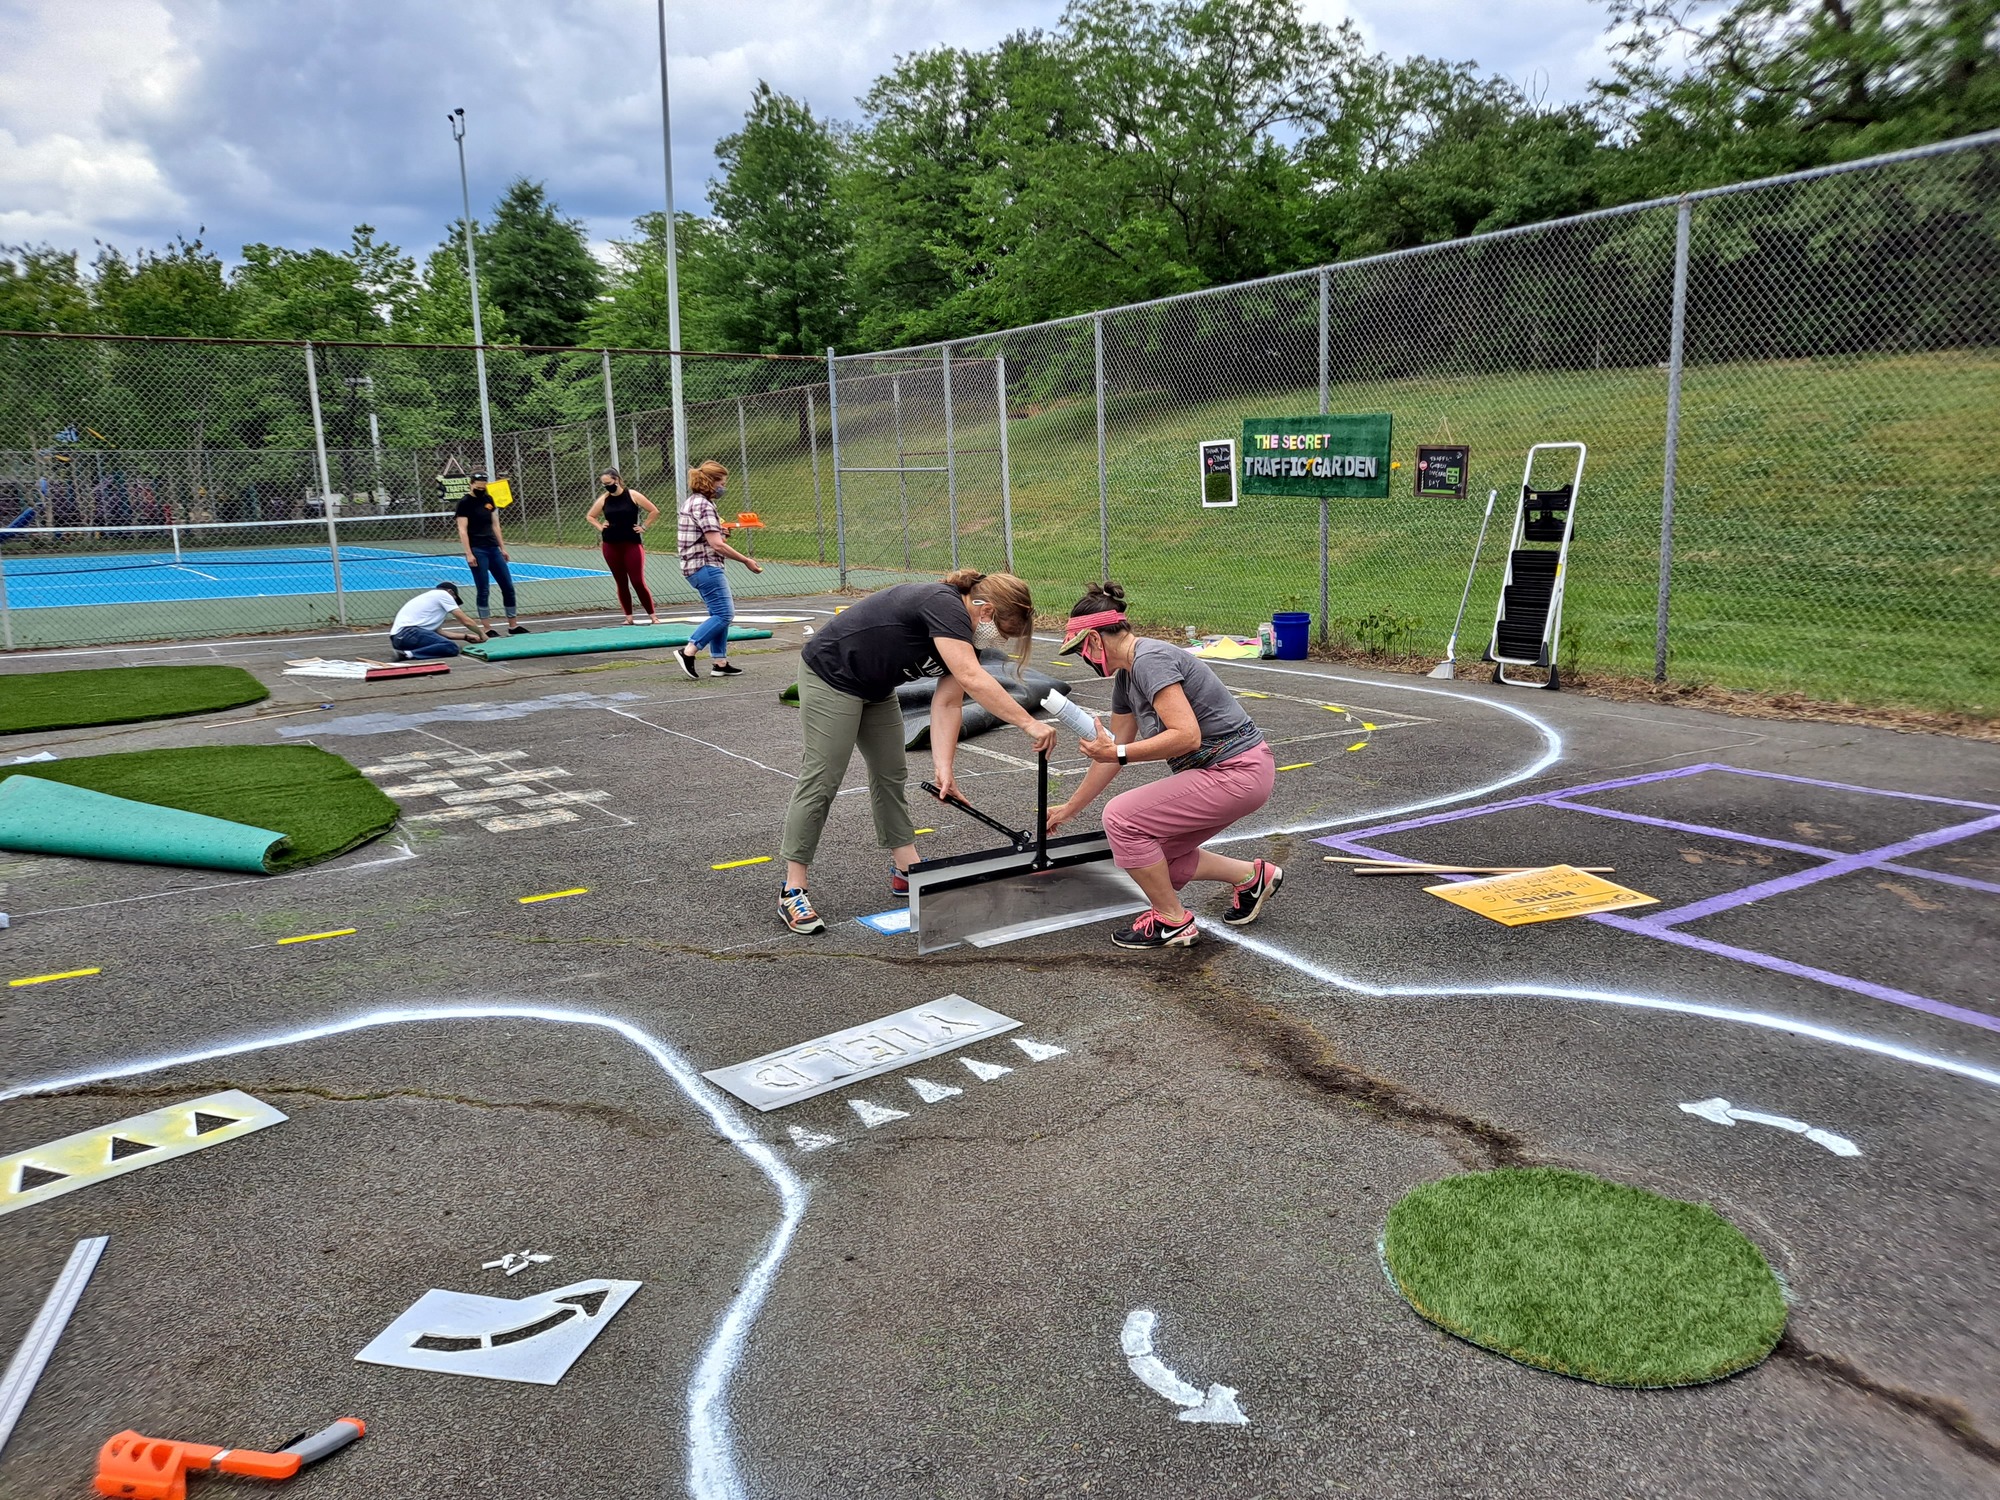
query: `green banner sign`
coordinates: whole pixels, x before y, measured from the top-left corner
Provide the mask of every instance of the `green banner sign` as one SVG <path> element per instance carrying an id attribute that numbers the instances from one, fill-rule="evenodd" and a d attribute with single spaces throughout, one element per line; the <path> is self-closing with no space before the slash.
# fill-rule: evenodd
<path id="1" fill-rule="evenodd" d="M 1386 498 L 1389 492 L 1392 415 L 1385 414 L 1245 418 L 1239 462 L 1242 495 L 1350 498 Z"/>

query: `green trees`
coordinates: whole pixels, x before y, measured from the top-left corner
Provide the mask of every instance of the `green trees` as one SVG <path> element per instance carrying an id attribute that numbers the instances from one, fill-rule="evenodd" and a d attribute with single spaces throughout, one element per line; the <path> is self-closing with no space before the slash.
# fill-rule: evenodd
<path id="1" fill-rule="evenodd" d="M 544 186 L 521 177 L 511 184 L 495 209 L 492 227 L 479 232 L 478 249 L 482 305 L 501 308 L 515 336 L 530 345 L 565 346 L 577 343 L 603 281 L 602 269 L 591 254 L 581 221 L 563 218 L 557 206 L 548 200 Z"/>

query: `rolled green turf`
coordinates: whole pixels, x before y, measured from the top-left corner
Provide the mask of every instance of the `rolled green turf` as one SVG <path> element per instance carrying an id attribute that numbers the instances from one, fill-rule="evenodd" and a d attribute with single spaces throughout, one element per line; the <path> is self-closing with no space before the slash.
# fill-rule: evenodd
<path id="1" fill-rule="evenodd" d="M 269 690 L 247 671 L 230 665 L 120 667 L 0 675 L 0 735 L 142 721 L 219 711 L 268 698 Z"/>
<path id="2" fill-rule="evenodd" d="M 343 758 L 310 746 L 211 746 L 154 750 L 36 763 L 21 767 L 0 767 L 0 780 L 29 776 L 280 833 L 290 841 L 287 847 L 273 853 L 267 867 L 276 872 L 322 861 L 381 835 L 395 824 L 398 806 Z"/>
<path id="3" fill-rule="evenodd" d="M 150 803 L 135 801 L 29 775 L 17 775 L 0 782 L 0 848 L 20 852 L 190 866 L 263 873 L 288 850 L 284 834 Z"/>
<path id="4" fill-rule="evenodd" d="M 1777 1276 L 1756 1246 L 1712 1209 L 1561 1168 L 1530 1168 L 1465 1174 L 1422 1186 L 1400 1200 L 1388 1214 L 1382 1252 L 1392 1283 L 1420 1315 L 1455 1335 L 1524 1364 L 1612 1387 L 1669 1387 L 1713 1381 L 1756 1365 L 1769 1355 L 1784 1331 L 1787 1305 Z"/>
<path id="5" fill-rule="evenodd" d="M 580 654 L 685 645 L 692 635 L 692 628 L 682 624 L 539 632 L 521 636 L 503 636 L 464 648 L 464 654 L 490 661 L 570 654 Z M 727 639 L 735 641 L 770 638 L 770 630 L 731 627 Z"/>

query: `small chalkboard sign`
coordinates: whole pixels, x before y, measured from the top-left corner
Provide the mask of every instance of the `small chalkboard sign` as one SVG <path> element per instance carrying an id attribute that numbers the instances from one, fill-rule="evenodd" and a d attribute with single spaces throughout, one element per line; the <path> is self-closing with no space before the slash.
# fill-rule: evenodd
<path id="1" fill-rule="evenodd" d="M 1201 500 L 1203 508 L 1228 508 L 1238 505 L 1236 453 L 1237 445 L 1234 439 L 1203 441 L 1199 446 L 1199 465 L 1201 485 Z"/>
<path id="2" fill-rule="evenodd" d="M 1464 498 L 1468 493 L 1470 449 L 1468 445 L 1418 445 L 1413 481 L 1415 498 Z"/>

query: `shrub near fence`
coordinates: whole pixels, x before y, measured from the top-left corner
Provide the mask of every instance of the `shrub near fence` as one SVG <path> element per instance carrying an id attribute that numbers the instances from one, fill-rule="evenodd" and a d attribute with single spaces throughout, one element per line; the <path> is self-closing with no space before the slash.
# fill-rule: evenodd
<path id="1" fill-rule="evenodd" d="M 1279 608 L 1311 609 L 1322 632 L 1397 651 L 1443 651 L 1489 487 L 1501 496 L 1460 645 L 1484 643 L 1498 593 L 1506 519 L 1530 444 L 1576 438 L 1590 446 L 1566 596 L 1563 659 L 1596 670 L 1859 702 L 2000 714 L 2000 463 L 1989 431 L 2000 404 L 2000 133 L 1859 163 L 1406 251 L 935 346 L 823 359 L 683 354 L 688 451 L 734 469 L 729 505 L 763 518 L 748 540 L 772 567 L 739 591 L 774 595 L 1011 565 L 1060 605 L 1108 569 L 1151 624 L 1246 632 Z M 236 548 L 315 533 L 338 549 L 376 544 L 446 561 L 456 549 L 434 480 L 449 459 L 475 468 L 484 450 L 471 349 L 0 336 L 0 529 L 0 580 L 26 559 L 170 554 L 184 526 L 225 524 Z M 524 590 L 529 610 L 602 610 L 610 596 L 583 513 L 613 460 L 664 508 L 677 498 L 669 356 L 663 351 L 488 349 L 495 465 L 519 497 L 505 524 L 518 553 L 552 572 Z M 1398 460 L 1389 500 L 1199 505 L 1196 444 L 1239 434 L 1245 416 L 1391 412 Z M 383 623 L 398 600 L 380 589 L 177 602 L 0 609 L 13 647 Z M 1464 501 L 1415 500 L 1409 480 L 1417 443 L 1470 443 L 1472 491 Z M 670 601 L 691 603 L 664 558 L 652 570 Z"/>

